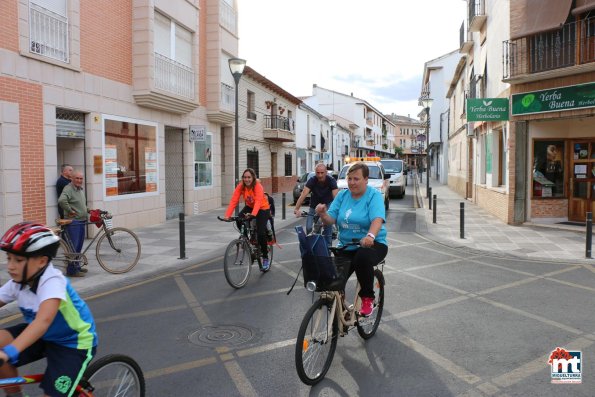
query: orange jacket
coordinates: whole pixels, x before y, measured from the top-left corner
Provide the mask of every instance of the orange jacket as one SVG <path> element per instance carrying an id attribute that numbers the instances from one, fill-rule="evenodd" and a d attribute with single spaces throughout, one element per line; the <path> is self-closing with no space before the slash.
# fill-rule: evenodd
<path id="1" fill-rule="evenodd" d="M 225 214 L 225 217 L 230 217 L 232 214 L 234 209 L 238 204 L 241 196 L 243 196 L 246 206 L 253 208 L 251 213 L 254 217 L 257 215 L 260 209 L 266 210 L 270 208 L 269 202 L 264 194 L 264 190 L 262 186 L 259 182 L 256 182 L 254 189 L 250 188 L 244 186 L 243 182 L 240 182 L 235 189 Z"/>

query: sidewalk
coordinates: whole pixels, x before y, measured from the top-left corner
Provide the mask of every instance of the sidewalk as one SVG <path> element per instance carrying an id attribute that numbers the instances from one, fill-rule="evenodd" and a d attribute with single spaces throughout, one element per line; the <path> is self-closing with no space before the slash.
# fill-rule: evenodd
<path id="1" fill-rule="evenodd" d="M 174 272 L 195 264 L 222 256 L 227 245 L 239 235 L 232 223 L 218 221 L 217 216 L 223 217 L 226 206 L 209 212 L 185 217 L 185 247 L 186 259 L 180 259 L 179 219 L 169 220 L 162 224 L 134 229 L 141 242 L 141 257 L 138 264 L 129 272 L 122 274 L 111 274 L 102 269 L 96 259 L 94 246 L 89 249 L 86 254 L 89 260 L 88 271 L 84 277 L 78 278 L 70 278 L 71 283 L 81 295 L 87 296 L 113 289 L 144 280 L 156 275 Z M 275 228 L 277 232 L 303 220 L 294 217 L 293 210 L 291 192 L 286 194 L 286 219 L 282 220 L 282 194 L 273 194 L 276 207 Z M 0 317 L 17 313 L 19 308 L 12 304 L 0 309 Z M 6 282 L 8 275 L 4 271 L 0 276 L 0 283 Z M 5 256 L 1 256 L 0 264 L 5 269 Z M 117 226 L 116 218 L 113 226 Z M 86 239 L 85 246 L 90 241 Z"/>
<path id="2" fill-rule="evenodd" d="M 463 198 L 448 187 L 430 177 L 431 194 L 437 196 L 436 224 L 433 223 L 433 211 L 429 209 L 426 191 L 426 181 L 424 173 L 423 183 L 418 181 L 417 193 L 424 208 L 417 208 L 417 222 L 416 231 L 421 235 L 431 240 L 453 247 L 492 252 L 496 255 L 538 260 L 584 264 L 595 264 L 595 259 L 585 258 L 586 244 L 586 227 L 559 225 L 546 225 L 526 223 L 519 226 L 508 225 L 482 208 Z M 460 202 L 464 202 L 464 239 L 460 238 Z"/>

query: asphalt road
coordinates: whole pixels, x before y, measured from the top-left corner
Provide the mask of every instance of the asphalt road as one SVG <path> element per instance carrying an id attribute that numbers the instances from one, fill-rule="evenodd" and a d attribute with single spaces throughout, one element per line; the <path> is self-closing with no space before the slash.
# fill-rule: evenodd
<path id="1" fill-rule="evenodd" d="M 262 275 L 255 264 L 248 284 L 242 290 L 233 290 L 224 279 L 221 257 L 207 259 L 196 266 L 87 299 L 97 320 L 100 339 L 99 356 L 116 352 L 130 355 L 138 361 L 145 373 L 148 396 L 533 396 L 595 396 L 592 363 L 595 356 L 595 318 L 592 310 L 595 294 L 592 271 L 580 265 L 556 264 L 499 258 L 487 253 L 455 250 L 430 241 L 415 233 L 415 214 L 409 189 L 404 200 L 393 199 L 387 218 L 390 248 L 384 272 L 386 280 L 385 309 L 378 333 L 368 341 L 362 340 L 355 330 L 339 340 L 334 360 L 325 380 L 313 388 L 302 384 L 297 376 L 294 363 L 295 338 L 302 318 L 314 297 L 298 284 L 291 294 L 287 293 L 300 267 L 296 236 L 289 228 L 278 234 L 281 249 L 276 248 L 272 270 Z M 552 385 L 547 360 L 551 351 L 560 345 L 580 351 L 585 363 L 581 385 Z"/>

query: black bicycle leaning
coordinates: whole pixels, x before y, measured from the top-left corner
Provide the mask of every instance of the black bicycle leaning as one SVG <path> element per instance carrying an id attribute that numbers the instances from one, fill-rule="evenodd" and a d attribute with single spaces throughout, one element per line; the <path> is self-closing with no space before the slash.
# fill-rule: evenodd
<path id="1" fill-rule="evenodd" d="M 385 282 L 382 271 L 385 261 L 380 261 L 376 266 L 374 272 L 374 291 L 375 295 L 374 308 L 371 315 L 364 317 L 359 315 L 361 304 L 361 299 L 358 294 L 360 287 L 359 281 L 356 286 L 353 304 L 346 300 L 345 289 L 350 268 L 350 259 L 336 255 L 347 247 L 330 247 L 339 277 L 331 282 L 320 284 L 313 280 L 307 281 L 305 285 L 310 292 L 319 291 L 319 297 L 307 311 L 301 323 L 298 334 L 295 351 L 295 362 L 298 375 L 303 382 L 308 385 L 315 385 L 324 378 L 331 365 L 336 348 L 338 336 L 344 336 L 355 327 L 363 339 L 369 339 L 376 333 L 382 316 L 384 301 L 384 288 Z M 358 241 L 348 245 L 359 245 Z"/>
<path id="2" fill-rule="evenodd" d="M 223 218 L 217 217 L 220 221 L 232 222 L 237 229 L 240 224 L 239 230 L 240 234 L 238 238 L 231 241 L 226 248 L 224 259 L 224 272 L 227 282 L 234 288 L 239 289 L 246 285 L 250 275 L 252 263 L 256 260 L 262 272 L 267 272 L 270 268 L 264 270 L 262 262 L 262 253 L 257 238 L 256 223 L 254 218 L 238 217 Z M 267 244 L 269 264 L 272 264 L 273 258 L 273 244 Z"/>

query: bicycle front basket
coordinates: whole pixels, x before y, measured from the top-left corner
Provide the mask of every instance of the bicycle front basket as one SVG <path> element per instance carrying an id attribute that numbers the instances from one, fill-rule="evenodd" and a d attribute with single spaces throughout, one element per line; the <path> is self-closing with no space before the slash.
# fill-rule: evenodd
<path id="1" fill-rule="evenodd" d="M 106 227 L 108 230 L 113 228 L 113 226 L 112 219 L 110 218 L 106 218 L 108 219 L 104 219 L 104 224 L 105 222 Z"/>

